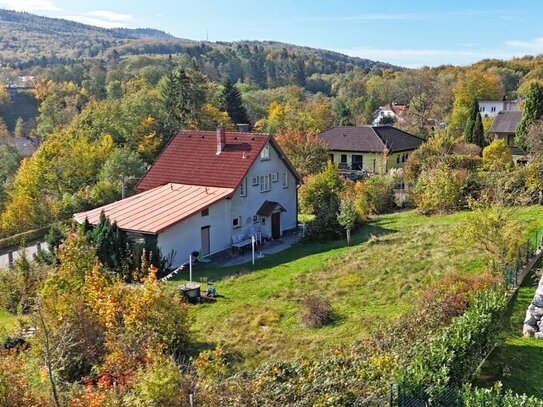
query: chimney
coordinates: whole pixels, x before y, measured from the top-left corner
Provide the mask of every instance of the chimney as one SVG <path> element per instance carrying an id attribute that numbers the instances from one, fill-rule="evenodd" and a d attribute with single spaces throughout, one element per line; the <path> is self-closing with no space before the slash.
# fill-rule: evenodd
<path id="1" fill-rule="evenodd" d="M 225 133 L 225 129 L 224 126 L 221 122 L 217 128 L 216 134 L 217 140 L 217 148 L 216 155 L 220 155 L 226 143 Z"/>
<path id="2" fill-rule="evenodd" d="M 239 123 L 235 125 L 237 126 L 238 129 L 238 132 L 249 132 L 249 124 L 243 123 Z"/>

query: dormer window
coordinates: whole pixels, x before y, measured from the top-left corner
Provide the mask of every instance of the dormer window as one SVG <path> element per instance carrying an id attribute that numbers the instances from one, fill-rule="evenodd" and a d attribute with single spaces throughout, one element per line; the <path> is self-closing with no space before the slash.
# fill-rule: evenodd
<path id="1" fill-rule="evenodd" d="M 270 149 L 269 145 L 266 145 L 262 150 L 260 156 L 261 160 L 269 160 L 270 158 Z"/>

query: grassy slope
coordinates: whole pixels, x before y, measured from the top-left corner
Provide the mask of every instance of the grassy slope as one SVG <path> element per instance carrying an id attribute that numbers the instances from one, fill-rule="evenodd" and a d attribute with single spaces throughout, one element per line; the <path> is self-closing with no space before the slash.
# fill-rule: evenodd
<path id="1" fill-rule="evenodd" d="M 504 319 L 504 325 L 499 344 L 482 367 L 480 376 L 476 381 L 477 385 L 489 387 L 498 380 L 502 382 L 506 388 L 509 388 L 518 393 L 524 393 L 543 398 L 543 368 L 543 341 L 531 338 L 523 338 L 522 333 L 522 327 L 526 311 L 532 300 L 536 287 L 536 280 L 533 272 L 526 279 L 511 303 L 507 314 Z M 535 268 L 540 268 L 542 264 L 541 260 Z"/>
<path id="2" fill-rule="evenodd" d="M 283 252 L 259 261 L 254 272 L 250 272 L 250 265 L 216 269 L 207 268 L 195 271 L 195 278 L 206 276 L 215 283 L 219 293 L 225 296 L 214 303 L 191 307 L 195 335 L 204 344 L 209 346 L 218 343 L 235 352 L 249 365 L 273 358 L 291 358 L 303 354 L 316 355 L 324 348 L 354 341 L 366 337 L 382 322 L 387 322 L 408 311 L 414 295 L 429 282 L 451 271 L 470 273 L 479 271 L 481 266 L 474 254 L 454 251 L 451 246 L 451 232 L 455 224 L 465 214 L 459 213 L 443 216 L 422 216 L 413 211 L 406 211 L 381 217 L 355 234 L 353 247 L 348 247 L 342 242 L 315 244 L 300 244 Z M 320 329 L 303 329 L 299 323 L 299 300 L 308 292 L 325 296 L 330 300 L 337 318 L 333 324 Z M 522 208 L 516 216 L 539 226 L 543 226 L 543 207 Z"/>
<path id="3" fill-rule="evenodd" d="M 2 310 L 0 310 L 0 341 L 4 335 L 12 331 L 12 329 L 16 328 L 18 325 L 17 321 L 17 317 L 10 313 L 6 311 Z"/>

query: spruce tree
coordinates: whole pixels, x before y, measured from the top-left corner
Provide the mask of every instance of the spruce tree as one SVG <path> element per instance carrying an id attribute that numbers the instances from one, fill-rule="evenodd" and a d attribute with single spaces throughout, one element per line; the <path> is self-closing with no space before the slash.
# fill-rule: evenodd
<path id="1" fill-rule="evenodd" d="M 484 137 L 484 129 L 481 115 L 478 111 L 476 118 L 473 129 L 472 136 L 472 143 L 473 143 L 481 147 L 485 147 L 486 145 Z"/>
<path id="2" fill-rule="evenodd" d="M 524 109 L 521 121 L 516 132 L 515 139 L 516 144 L 520 147 L 525 147 L 526 141 L 526 137 L 529 128 L 532 123 L 543 116 L 543 85 L 534 81 L 530 86 L 528 91 Z"/>
<path id="3" fill-rule="evenodd" d="M 473 137 L 473 133 L 476 120 L 479 113 L 479 107 L 477 99 L 473 99 L 469 109 L 468 116 L 464 130 L 463 136 L 466 143 L 474 143 Z"/>
<path id="4" fill-rule="evenodd" d="M 228 115 L 234 124 L 249 124 L 249 118 L 240 93 L 236 87 L 232 83 L 228 78 L 224 83 L 224 88 L 221 97 L 221 110 L 226 111 Z"/>

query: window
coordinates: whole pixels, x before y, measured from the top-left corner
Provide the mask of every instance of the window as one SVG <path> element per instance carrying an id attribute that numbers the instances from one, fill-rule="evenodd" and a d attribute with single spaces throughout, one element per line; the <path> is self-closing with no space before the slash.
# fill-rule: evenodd
<path id="1" fill-rule="evenodd" d="M 485 108 L 484 105 L 481 109 L 482 112 L 485 112 Z"/>
<path id="2" fill-rule="evenodd" d="M 343 164 L 346 164 L 347 162 L 347 155 L 345 154 L 341 154 L 340 158 L 340 162 Z"/>
<path id="3" fill-rule="evenodd" d="M 260 155 L 261 160 L 269 160 L 270 158 L 270 149 L 269 145 L 265 145 L 261 152 L 261 157 Z"/>
<path id="4" fill-rule="evenodd" d="M 396 158 L 396 163 L 399 164 L 400 162 L 400 156 L 399 154 Z"/>
<path id="5" fill-rule="evenodd" d="M 491 112 L 495 112 L 496 111 L 496 107 L 494 106 L 491 107 Z"/>
<path id="6" fill-rule="evenodd" d="M 254 186 L 258 186 L 259 184 L 259 177 L 257 176 L 253 177 L 252 178 L 252 185 Z"/>
<path id="7" fill-rule="evenodd" d="M 276 172 L 274 173 L 272 173 L 271 176 L 271 181 L 273 182 L 277 182 L 278 180 L 278 173 Z"/>
<path id="8" fill-rule="evenodd" d="M 267 174 L 263 176 L 260 176 L 260 191 L 263 192 L 267 192 L 271 190 L 271 174 Z"/>
<path id="9" fill-rule="evenodd" d="M 247 196 L 247 178 L 244 178 L 241 183 L 240 186 L 240 196 L 243 197 Z"/>
<path id="10" fill-rule="evenodd" d="M 334 154 L 329 154 L 329 161 L 333 163 L 334 163 Z"/>
<path id="11" fill-rule="evenodd" d="M 232 222 L 233 228 L 237 228 L 241 227 L 241 216 L 239 216 L 235 218 L 234 217 Z"/>
<path id="12" fill-rule="evenodd" d="M 405 161 L 409 160 L 408 159 L 408 153 L 405 153 Z"/>
<path id="13" fill-rule="evenodd" d="M 201 211 L 201 216 L 204 217 L 209 215 L 209 208 L 207 208 Z"/>
<path id="14" fill-rule="evenodd" d="M 259 216 L 255 215 L 253 217 L 253 223 L 258 223 L 258 217 Z"/>
<path id="15" fill-rule="evenodd" d="M 283 178 L 282 183 L 283 188 L 288 188 L 288 172 L 284 172 L 283 174 Z"/>

